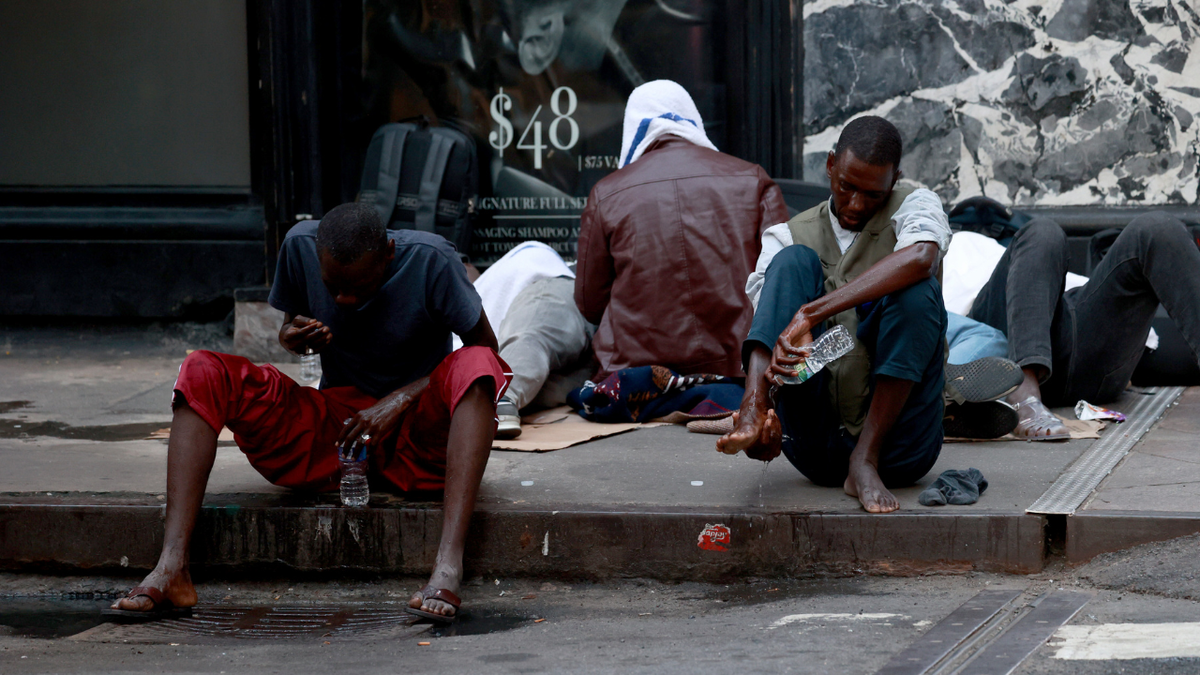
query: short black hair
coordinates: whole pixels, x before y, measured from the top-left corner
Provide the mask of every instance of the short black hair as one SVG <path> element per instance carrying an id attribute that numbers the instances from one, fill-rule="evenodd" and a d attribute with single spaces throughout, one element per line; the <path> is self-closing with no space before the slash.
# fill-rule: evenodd
<path id="1" fill-rule="evenodd" d="M 326 251 L 338 262 L 344 264 L 354 263 L 367 253 L 383 250 L 387 243 L 387 230 L 374 208 L 363 203 L 348 203 L 337 206 L 327 213 L 320 222 L 317 229 L 316 242 L 318 248 Z"/>
<path id="2" fill-rule="evenodd" d="M 895 126 L 884 118 L 876 116 L 864 116 L 855 119 L 845 126 L 840 135 L 834 153 L 838 158 L 847 150 L 851 150 L 857 159 L 876 166 L 885 165 L 899 166 L 902 152 L 902 141 L 899 132 Z"/>

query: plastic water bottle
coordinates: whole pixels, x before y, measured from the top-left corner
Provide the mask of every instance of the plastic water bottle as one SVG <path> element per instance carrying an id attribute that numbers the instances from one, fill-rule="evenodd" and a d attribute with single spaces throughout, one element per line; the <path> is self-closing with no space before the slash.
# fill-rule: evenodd
<path id="1" fill-rule="evenodd" d="M 357 442 L 350 442 L 345 447 L 337 449 L 341 471 L 340 492 L 341 501 L 344 506 L 353 508 L 366 506 L 369 500 L 369 489 L 367 475 L 367 445 Z"/>
<path id="2" fill-rule="evenodd" d="M 320 357 L 310 348 L 306 348 L 305 354 L 300 357 L 300 380 L 303 382 L 312 382 L 320 379 L 322 375 Z"/>
<path id="3" fill-rule="evenodd" d="M 809 345 L 810 357 L 795 366 L 796 376 L 787 378 L 777 377 L 780 384 L 789 385 L 799 384 L 805 382 L 831 362 L 843 356 L 851 351 L 855 345 L 854 339 L 846 328 L 840 325 L 836 326 L 822 334 L 819 338 Z"/>

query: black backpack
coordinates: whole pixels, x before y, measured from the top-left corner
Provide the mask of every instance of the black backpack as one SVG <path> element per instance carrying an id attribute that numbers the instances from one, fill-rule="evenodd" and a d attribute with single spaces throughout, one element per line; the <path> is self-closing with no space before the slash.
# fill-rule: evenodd
<path id="1" fill-rule="evenodd" d="M 981 196 L 975 196 L 959 202 L 948 215 L 952 230 L 976 232 L 992 238 L 1007 246 L 1019 228 L 1032 219 L 1028 214 L 1008 208 L 993 199 Z"/>
<path id="2" fill-rule="evenodd" d="M 424 117 L 416 121 L 385 124 L 374 133 L 366 154 L 358 201 L 374 206 L 388 229 L 412 229 L 438 234 L 454 244 L 464 260 L 469 252 L 478 190 L 478 164 L 474 141 L 464 133 L 448 127 L 431 127 Z"/>

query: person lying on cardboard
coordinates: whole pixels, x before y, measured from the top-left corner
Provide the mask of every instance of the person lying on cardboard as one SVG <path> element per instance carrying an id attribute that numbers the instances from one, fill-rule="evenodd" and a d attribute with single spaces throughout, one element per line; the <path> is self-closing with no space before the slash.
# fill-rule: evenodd
<path id="1" fill-rule="evenodd" d="M 1019 438 L 1034 441 L 1070 439 L 1070 432 L 1045 404 L 1071 406 L 1082 400 L 1097 404 L 1113 401 L 1123 393 L 1144 351 L 1152 320 L 1161 302 L 1197 358 L 1200 354 L 1200 249 L 1182 222 L 1161 211 L 1147 213 L 1130 221 L 1083 285 L 1066 290 L 1069 258 L 1067 238 L 1062 228 L 1050 218 L 1038 217 L 1020 227 L 971 306 L 970 317 L 1006 333 L 1010 358 L 1022 367 L 1024 381 L 1007 399 L 1017 407 L 1019 422 L 1013 434 Z"/>

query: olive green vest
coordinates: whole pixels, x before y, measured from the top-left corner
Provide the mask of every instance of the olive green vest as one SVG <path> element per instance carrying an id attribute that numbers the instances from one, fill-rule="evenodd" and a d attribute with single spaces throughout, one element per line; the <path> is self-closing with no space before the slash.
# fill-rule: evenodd
<path id="1" fill-rule="evenodd" d="M 893 252 L 897 243 L 892 217 L 913 189 L 896 187 L 885 206 L 867 223 L 852 245 L 842 255 L 830 223 L 828 201 L 797 215 L 788 222 L 794 245 L 804 245 L 814 250 L 820 258 L 825 278 L 824 289 L 827 294 L 853 280 L 882 259 Z M 834 409 L 839 414 L 841 423 L 855 436 L 861 433 L 869 405 L 870 355 L 865 345 L 856 340 L 856 345 L 850 353 L 826 365 L 830 373 L 829 395 Z M 853 335 L 857 334 L 858 320 L 855 308 L 849 308 L 826 322 L 826 328 L 841 324 Z"/>

